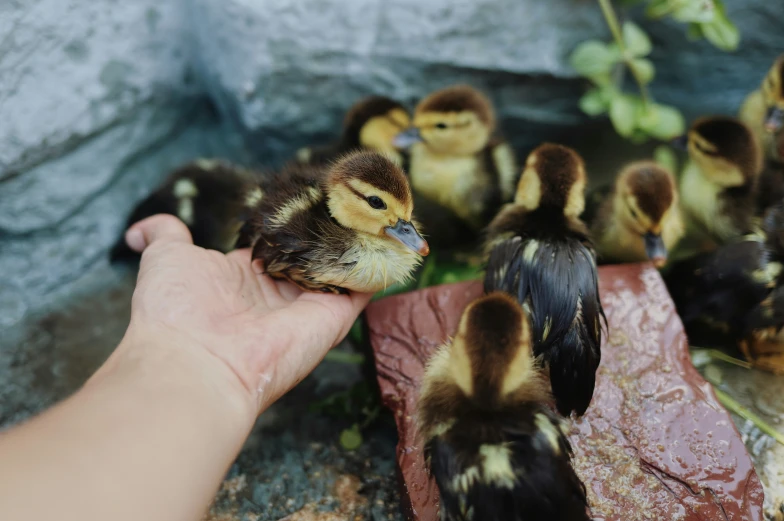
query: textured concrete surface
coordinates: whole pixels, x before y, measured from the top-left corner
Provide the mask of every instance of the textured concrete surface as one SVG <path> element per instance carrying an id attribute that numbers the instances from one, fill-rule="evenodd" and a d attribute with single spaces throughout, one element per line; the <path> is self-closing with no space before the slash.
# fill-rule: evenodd
<path id="1" fill-rule="evenodd" d="M 0 383 L 0 427 L 11 425 L 73 391 L 108 354 L 125 329 L 133 275 L 107 267 L 104 253 L 120 232 L 128 210 L 173 167 L 196 156 L 221 156 L 248 164 L 278 165 L 300 145 L 332 137 L 345 109 L 361 95 L 386 93 L 411 104 L 430 90 L 455 82 L 469 82 L 486 90 L 497 104 L 502 127 L 521 155 L 542 140 L 561 140 L 585 152 L 593 177 L 607 177 L 621 160 L 644 153 L 620 146 L 605 123 L 586 126 L 575 104 L 583 88 L 565 61 L 574 44 L 589 37 L 608 37 L 596 4 L 588 0 L 481 0 L 474 2 L 399 0 L 186 0 L 121 2 L 116 0 L 4 0 L 0 2 Z M 248 485 L 233 504 L 229 486 L 213 513 L 251 519 L 273 519 L 324 500 L 328 510 L 345 480 L 343 465 L 352 473 L 384 476 L 379 485 L 365 484 L 367 504 L 352 510 L 375 520 L 390 514 L 371 505 L 390 502 L 392 446 L 382 428 L 353 456 L 333 448 L 342 426 L 317 414 L 303 414 L 291 424 L 283 415 L 277 429 L 287 435 L 266 437 L 268 453 L 246 452 L 231 474 Z M 654 39 L 657 78 L 651 89 L 659 100 L 681 106 L 689 117 L 701 112 L 733 112 L 745 92 L 758 84 L 772 57 L 784 49 L 784 3 L 764 0 L 726 0 L 730 15 L 740 26 L 745 41 L 737 53 L 724 55 L 703 42 L 687 43 L 682 25 L 646 23 Z M 278 479 L 279 467 L 300 468 L 299 451 L 326 469 L 324 486 Z M 264 514 L 254 512 L 254 499 L 263 500 L 266 478 L 296 499 Z M 292 403 L 303 411 L 318 385 L 291 396 Z M 353 382 L 351 368 L 330 366 L 331 380 Z M 314 489 L 301 505 L 296 498 Z M 371 454 L 371 471 L 362 465 Z M 309 449 L 311 441 L 327 449 Z"/>

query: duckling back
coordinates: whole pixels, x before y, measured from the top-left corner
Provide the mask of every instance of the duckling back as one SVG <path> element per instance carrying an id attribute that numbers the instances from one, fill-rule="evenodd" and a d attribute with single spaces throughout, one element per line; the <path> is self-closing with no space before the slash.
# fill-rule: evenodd
<path id="1" fill-rule="evenodd" d="M 514 296 L 531 316 L 534 354 L 540 356 L 549 369 L 552 389 L 559 412 L 567 416 L 573 411 L 582 416 L 590 403 L 595 385 L 595 374 L 600 361 L 601 325 L 604 315 L 599 297 L 596 261 L 586 226 L 577 216 L 583 212 L 585 175 L 582 159 L 571 149 L 558 145 L 544 144 L 530 154 L 518 186 L 515 202 L 504 207 L 488 227 L 487 260 L 484 291 L 503 291 Z"/>
<path id="2" fill-rule="evenodd" d="M 227 252 L 233 248 L 244 217 L 247 197 L 252 195 L 252 173 L 223 161 L 206 159 L 200 159 L 173 171 L 162 185 L 136 206 L 126 222 L 126 228 L 143 219 L 159 213 L 174 215 L 184 222 L 190 230 L 194 244 L 204 248 Z M 110 251 L 110 260 L 114 262 L 126 259 L 138 258 L 139 254 L 128 248 L 122 235 Z"/>
<path id="3" fill-rule="evenodd" d="M 529 521 L 552 520 L 587 521 L 585 489 L 570 464 L 571 447 L 560 427 L 559 421 L 547 407 L 550 398 L 546 381 L 532 359 L 530 328 L 526 314 L 514 299 L 502 293 L 494 293 L 474 302 L 465 310 L 455 339 L 438 351 L 428 364 L 419 401 L 419 429 L 425 440 L 425 456 L 441 495 L 441 520 Z"/>

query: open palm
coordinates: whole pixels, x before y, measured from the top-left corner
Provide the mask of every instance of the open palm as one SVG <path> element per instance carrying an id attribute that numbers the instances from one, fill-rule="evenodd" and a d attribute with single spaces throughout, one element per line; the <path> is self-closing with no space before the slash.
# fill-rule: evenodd
<path id="1" fill-rule="evenodd" d="M 340 295 L 305 292 L 290 283 L 275 280 L 264 274 L 261 265 L 251 262 L 249 250 L 237 250 L 226 255 L 194 246 L 186 226 L 173 216 L 157 215 L 135 224 L 126 235 L 129 246 L 143 252 L 136 289 L 133 298 L 130 331 L 145 329 L 144 333 L 169 336 L 193 349 L 204 349 L 228 366 L 255 398 L 260 411 L 278 398 L 310 372 L 331 348 L 346 335 L 351 325 L 370 298 L 369 294 Z"/>

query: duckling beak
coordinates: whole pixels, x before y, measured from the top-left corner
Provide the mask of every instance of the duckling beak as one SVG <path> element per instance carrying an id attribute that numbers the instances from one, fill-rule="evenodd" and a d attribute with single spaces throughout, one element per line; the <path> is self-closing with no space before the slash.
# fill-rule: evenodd
<path id="1" fill-rule="evenodd" d="M 655 267 L 659 268 L 663 267 L 667 260 L 667 251 L 663 241 L 660 235 L 647 232 L 644 237 L 646 254 L 650 260 L 651 260 Z"/>
<path id="2" fill-rule="evenodd" d="M 781 129 L 784 125 L 784 109 L 773 107 L 767 112 L 766 119 L 764 125 L 766 132 L 774 133 Z"/>
<path id="3" fill-rule="evenodd" d="M 677 150 L 686 151 L 688 147 L 688 138 L 686 134 L 684 134 L 673 138 L 670 142 L 671 146 Z"/>
<path id="4" fill-rule="evenodd" d="M 410 147 L 415 143 L 423 141 L 420 131 L 417 127 L 409 127 L 409 128 L 397 134 L 392 142 L 394 146 L 401 149 L 406 149 Z"/>
<path id="5" fill-rule="evenodd" d="M 398 240 L 404 245 L 414 251 L 423 256 L 427 256 L 430 251 L 428 243 L 425 240 L 418 232 L 412 223 L 398 218 L 397 223 L 393 226 L 389 226 L 385 228 L 385 232 L 388 236 Z"/>

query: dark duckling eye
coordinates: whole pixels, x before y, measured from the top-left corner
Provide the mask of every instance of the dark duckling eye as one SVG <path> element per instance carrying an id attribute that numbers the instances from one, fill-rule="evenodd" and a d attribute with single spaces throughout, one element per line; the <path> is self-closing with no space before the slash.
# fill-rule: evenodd
<path id="1" fill-rule="evenodd" d="M 630 207 L 629 209 L 632 217 L 635 219 L 638 219 L 638 215 L 636 211 L 632 208 Z"/>
<path id="2" fill-rule="evenodd" d="M 375 209 L 382 210 L 388 208 L 384 202 L 380 197 L 376 196 L 367 196 L 367 201 L 370 206 Z"/>
<path id="3" fill-rule="evenodd" d="M 435 128 L 442 129 L 446 129 L 447 127 L 448 126 L 444 123 L 437 123 L 435 126 Z"/>

